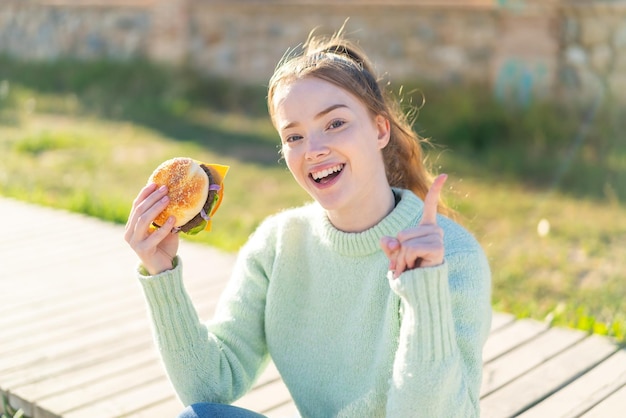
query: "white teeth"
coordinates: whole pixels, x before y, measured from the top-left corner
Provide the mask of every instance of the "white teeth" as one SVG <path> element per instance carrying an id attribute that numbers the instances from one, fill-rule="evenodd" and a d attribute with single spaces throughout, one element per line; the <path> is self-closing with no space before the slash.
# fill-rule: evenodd
<path id="1" fill-rule="evenodd" d="M 314 180 L 318 180 L 328 176 L 329 175 L 333 173 L 341 171 L 343 167 L 343 164 L 339 164 L 335 166 L 321 171 L 311 173 L 311 177 L 312 176 Z"/>

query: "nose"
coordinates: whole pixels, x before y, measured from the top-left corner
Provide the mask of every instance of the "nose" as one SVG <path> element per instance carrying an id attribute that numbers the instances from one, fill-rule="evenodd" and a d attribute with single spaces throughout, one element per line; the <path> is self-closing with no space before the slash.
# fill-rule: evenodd
<path id="1" fill-rule="evenodd" d="M 329 154 L 330 150 L 323 136 L 318 135 L 316 136 L 310 136 L 307 142 L 307 147 L 305 157 L 308 160 L 315 160 L 323 157 Z"/>

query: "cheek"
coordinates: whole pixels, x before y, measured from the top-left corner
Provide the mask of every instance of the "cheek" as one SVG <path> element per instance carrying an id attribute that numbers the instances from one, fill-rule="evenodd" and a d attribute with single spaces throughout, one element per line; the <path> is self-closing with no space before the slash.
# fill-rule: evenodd
<path id="1" fill-rule="evenodd" d="M 295 174 L 297 171 L 298 162 L 297 153 L 292 149 L 287 146 L 282 146 L 281 151 L 286 164 L 291 173 L 295 176 Z"/>

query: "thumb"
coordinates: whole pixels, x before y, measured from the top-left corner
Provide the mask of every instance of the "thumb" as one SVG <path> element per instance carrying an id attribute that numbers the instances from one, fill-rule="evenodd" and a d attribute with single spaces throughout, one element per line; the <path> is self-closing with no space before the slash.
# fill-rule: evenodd
<path id="1" fill-rule="evenodd" d="M 387 236 L 383 236 L 380 240 L 380 244 L 383 251 L 390 261 L 389 268 L 391 270 L 395 270 L 396 262 L 396 256 L 401 246 L 399 241 L 395 238 Z"/>

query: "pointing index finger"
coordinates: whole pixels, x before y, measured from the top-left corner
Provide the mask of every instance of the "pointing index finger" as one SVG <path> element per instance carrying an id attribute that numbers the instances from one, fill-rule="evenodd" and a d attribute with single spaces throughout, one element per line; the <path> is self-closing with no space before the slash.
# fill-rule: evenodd
<path id="1" fill-rule="evenodd" d="M 436 225 L 437 223 L 436 218 L 437 214 L 437 210 L 439 199 L 440 194 L 443 187 L 447 179 L 447 174 L 441 174 L 435 179 L 428 192 L 425 198 L 424 203 L 424 208 L 422 218 L 419 225 L 427 225 L 425 224 Z"/>

